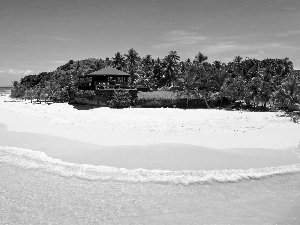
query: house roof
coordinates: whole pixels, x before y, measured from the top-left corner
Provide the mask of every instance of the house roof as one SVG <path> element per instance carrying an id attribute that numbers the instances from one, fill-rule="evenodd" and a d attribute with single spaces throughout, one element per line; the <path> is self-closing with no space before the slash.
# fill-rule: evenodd
<path id="1" fill-rule="evenodd" d="M 115 68 L 110 67 L 106 67 L 104 68 L 99 70 L 92 73 L 88 75 L 87 76 L 87 77 L 98 76 L 130 76 L 130 74 L 126 73 Z"/>

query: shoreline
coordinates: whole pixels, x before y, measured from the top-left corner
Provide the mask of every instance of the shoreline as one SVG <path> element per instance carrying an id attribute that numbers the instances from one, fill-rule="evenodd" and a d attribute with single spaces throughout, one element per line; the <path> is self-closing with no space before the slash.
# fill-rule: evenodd
<path id="1" fill-rule="evenodd" d="M 71 140 L 55 136 L 28 133 L 24 132 L 14 132 L 6 130 L 4 125 L 0 123 L 0 147 L 15 147 L 21 149 L 27 149 L 42 152 L 54 159 L 59 159 L 65 162 L 80 164 L 87 164 L 97 166 L 105 166 L 130 169 L 136 169 L 140 168 L 152 170 L 158 169 L 161 170 L 170 170 L 174 171 L 187 170 L 195 171 L 201 170 L 247 169 L 254 168 L 276 167 L 297 164 L 300 162 L 292 149 L 286 150 L 258 149 L 224 149 L 222 150 L 193 145 L 168 143 L 162 144 L 111 146 L 106 146 Z"/>

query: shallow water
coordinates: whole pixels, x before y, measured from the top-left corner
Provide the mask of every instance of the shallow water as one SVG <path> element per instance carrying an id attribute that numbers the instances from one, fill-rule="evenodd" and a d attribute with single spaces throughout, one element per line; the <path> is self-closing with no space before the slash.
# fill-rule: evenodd
<path id="1" fill-rule="evenodd" d="M 217 183 L 202 185 L 191 185 L 187 186 L 170 184 L 141 183 L 90 181 L 73 178 L 68 178 L 47 173 L 36 170 L 24 170 L 14 166 L 9 166 L 1 164 L 0 169 L 1 174 L 0 194 L 1 200 L 0 207 L 1 211 L 0 218 L 1 224 L 202 224 L 299 224 L 300 220 L 299 208 L 300 204 L 300 174 L 294 174 L 273 177 L 267 179 L 234 183 Z"/>
<path id="2" fill-rule="evenodd" d="M 116 168 L 74 164 L 68 163 L 53 159 L 43 153 L 19 148 L 0 148 L 0 172 L 1 176 L 0 189 L 0 224 L 300 224 L 300 181 L 299 164 L 285 167 L 265 168 L 253 171 L 245 170 L 213 171 L 176 171 L 132 170 L 124 170 Z M 195 179 L 202 180 L 195 183 Z"/>

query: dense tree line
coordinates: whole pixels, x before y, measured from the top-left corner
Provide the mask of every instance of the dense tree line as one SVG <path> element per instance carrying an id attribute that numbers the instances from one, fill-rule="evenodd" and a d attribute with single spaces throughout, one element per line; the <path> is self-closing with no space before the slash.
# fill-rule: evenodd
<path id="1" fill-rule="evenodd" d="M 88 74 L 108 66 L 116 68 L 130 74 L 130 80 L 131 84 L 140 85 L 145 86 L 152 90 L 168 90 L 176 92 L 180 98 L 185 98 L 187 107 L 190 99 L 202 99 L 207 107 L 211 107 L 210 103 L 213 101 L 219 101 L 221 105 L 224 101 L 233 103 L 242 104 L 247 108 L 253 109 L 262 108 L 279 108 L 289 110 L 295 110 L 300 101 L 300 74 L 293 70 L 293 64 L 288 58 L 280 59 L 268 59 L 260 60 L 248 58 L 236 57 L 230 63 L 224 63 L 217 61 L 211 63 L 207 62 L 208 57 L 199 52 L 194 58 L 181 61 L 179 56 L 176 51 L 170 51 L 168 55 L 161 59 L 159 58 L 153 59 L 150 54 L 142 58 L 134 49 L 130 49 L 125 55 L 118 52 L 112 58 L 100 59 L 89 59 L 78 61 L 71 61 L 52 72 L 26 76 L 19 82 L 14 82 L 14 88 L 12 91 L 12 97 L 24 97 L 28 99 L 35 98 L 41 100 L 51 99 L 53 101 L 70 101 L 78 91 L 77 87 L 80 85 L 78 77 L 84 75 Z"/>

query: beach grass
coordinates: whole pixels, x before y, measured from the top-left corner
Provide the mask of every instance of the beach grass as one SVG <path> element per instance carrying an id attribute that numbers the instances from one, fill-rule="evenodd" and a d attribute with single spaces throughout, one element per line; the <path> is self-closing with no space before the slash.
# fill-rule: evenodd
<path id="1" fill-rule="evenodd" d="M 154 91 L 152 92 L 140 92 L 138 93 L 138 97 L 139 99 L 156 100 L 176 100 L 177 98 L 177 94 L 175 92 L 169 91 Z"/>

